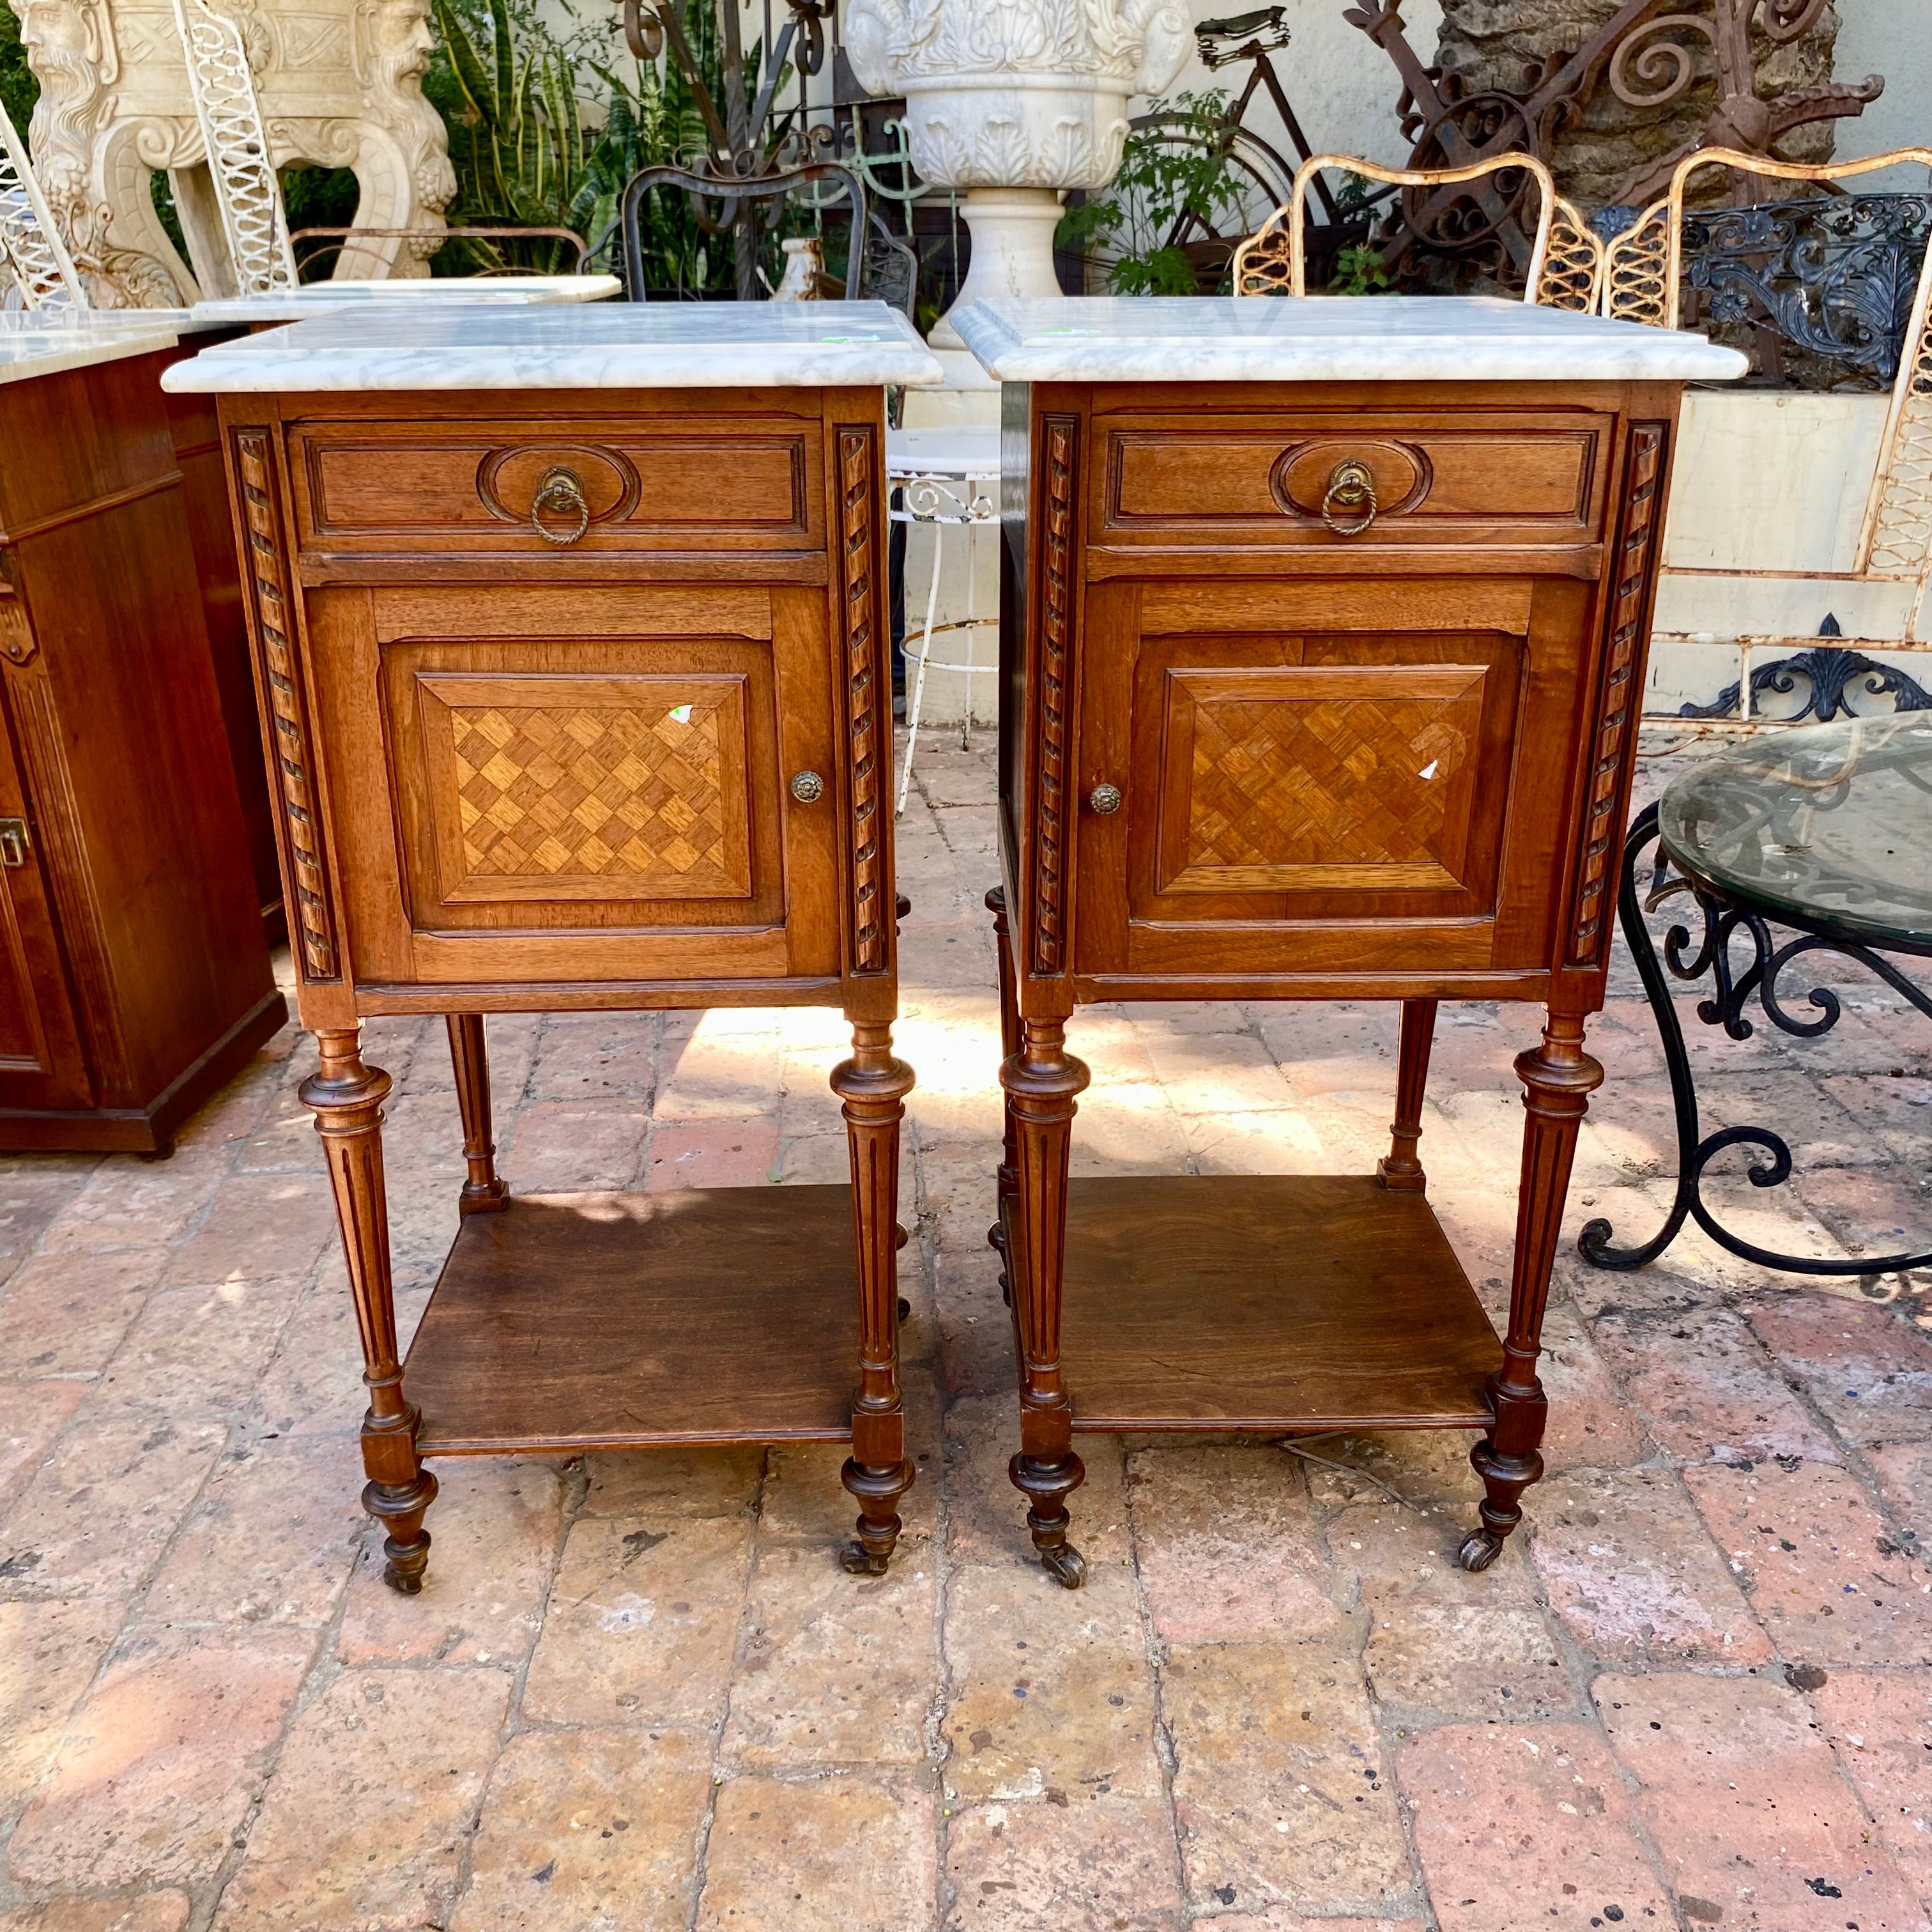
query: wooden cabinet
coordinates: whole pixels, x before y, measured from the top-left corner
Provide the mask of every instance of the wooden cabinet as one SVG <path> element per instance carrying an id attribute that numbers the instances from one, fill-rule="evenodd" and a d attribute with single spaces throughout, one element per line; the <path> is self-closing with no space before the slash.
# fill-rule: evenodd
<path id="1" fill-rule="evenodd" d="M 388 1525 L 391 1582 L 421 1587 L 434 1457 L 602 1446 L 850 1438 L 844 1480 L 860 1510 L 849 1569 L 884 1569 L 910 1484 L 897 1373 L 898 1131 L 912 1073 L 890 1051 L 896 1001 L 880 392 L 800 389 L 223 395 L 220 406 L 299 971 L 302 1018 L 319 1036 L 320 1068 L 304 1090 L 327 1150 L 367 1359 L 366 1504 Z M 853 1022 L 854 1052 L 834 1072 L 851 1140 L 850 1186 L 512 1198 L 494 1168 L 483 1016 L 495 1011 L 793 1004 L 840 1006 Z M 467 1154 L 462 1226 L 405 1362 L 397 1346 L 382 1172 L 381 1105 L 389 1082 L 359 1054 L 366 1016 L 424 1011 L 447 1014 Z"/>
<path id="2" fill-rule="evenodd" d="M 1083 1568 L 1067 1538 L 1077 1430 L 1449 1426 L 1481 1432 L 1472 1460 L 1486 1492 L 1465 1566 L 1492 1562 L 1538 1475 L 1546 1402 L 1536 1372 L 1544 1302 L 1577 1130 L 1601 1070 L 1583 1049 L 1584 1020 L 1601 1004 L 1678 383 L 1135 383 L 1008 382 L 1000 763 L 1004 886 L 993 896 L 1001 958 L 1007 1123 L 999 1228 L 1022 1365 L 1021 1447 L 1012 1468 L 1042 1560 L 1070 1586 Z M 1400 999 L 1404 1015 L 1390 1152 L 1376 1176 L 1068 1180 L 1082 1066 L 1066 1049 L 1067 1022 L 1093 1000 Z M 1436 1002 L 1457 998 L 1538 1002 L 1546 1010 L 1542 1044 L 1517 1060 L 1528 1112 L 1510 1322 L 1498 1339 L 1428 1205 L 1417 1144 Z"/>
<path id="3" fill-rule="evenodd" d="M 0 413 L 0 1149 L 166 1150 L 179 1122 L 236 1071 L 286 1016 L 270 968 L 199 589 L 182 484 L 158 377 L 170 356 L 160 351 L 12 377 Z"/>

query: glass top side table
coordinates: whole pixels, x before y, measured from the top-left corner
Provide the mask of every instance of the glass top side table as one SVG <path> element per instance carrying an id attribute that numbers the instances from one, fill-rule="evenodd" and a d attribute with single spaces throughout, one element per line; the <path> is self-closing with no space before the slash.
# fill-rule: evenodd
<path id="1" fill-rule="evenodd" d="M 1600 1268 L 1627 1271 L 1648 1265 L 1670 1246 L 1688 1218 L 1726 1250 L 1763 1266 L 1810 1276 L 1876 1276 L 1932 1264 L 1932 1251 L 1826 1261 L 1778 1253 L 1744 1240 L 1719 1223 L 1700 1192 L 1706 1169 L 1725 1148 L 1748 1146 L 1767 1157 L 1747 1170 L 1754 1186 L 1772 1188 L 1789 1180 L 1793 1164 L 1786 1141 L 1769 1129 L 1745 1125 L 1701 1136 L 1694 1084 L 1670 983 L 1711 980 L 1714 993 L 1697 1006 L 1699 1018 L 1742 1040 L 1751 1034 L 1750 1004 L 1785 1034 L 1811 1039 L 1831 1031 L 1841 1015 L 1840 999 L 1827 986 L 1804 988 L 1809 1014 L 1792 1009 L 1788 971 L 1798 960 L 1820 953 L 1854 960 L 1930 1018 L 1932 997 L 1886 956 L 1932 957 L 1932 714 L 1906 713 L 1794 729 L 1732 747 L 1682 774 L 1634 823 L 1625 854 L 1619 920 L 1660 1029 L 1672 1084 L 1679 1151 L 1676 1197 L 1663 1228 L 1640 1246 L 1612 1247 L 1609 1221 L 1593 1220 L 1579 1238 L 1582 1256 Z M 1644 915 L 1685 894 L 1696 901 L 1700 922 L 1668 929 L 1660 957 Z M 1774 934 L 1773 925 L 1794 929 L 1792 938 Z"/>

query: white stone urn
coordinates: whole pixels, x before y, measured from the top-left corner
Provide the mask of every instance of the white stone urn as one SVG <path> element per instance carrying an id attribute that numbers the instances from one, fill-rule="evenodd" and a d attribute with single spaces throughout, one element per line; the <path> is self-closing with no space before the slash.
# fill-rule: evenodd
<path id="1" fill-rule="evenodd" d="M 1192 26 L 1183 0 L 850 0 L 843 39 L 857 77 L 874 94 L 906 97 L 910 158 L 922 178 L 935 185 L 966 190 L 962 212 L 971 230 L 971 262 L 956 306 L 986 296 L 1057 296 L 1052 242 L 1066 190 L 1105 187 L 1120 166 L 1131 97 L 1162 90 L 1182 68 L 1190 51 Z M 942 320 L 932 339 L 939 347 L 963 346 L 948 320 Z"/>

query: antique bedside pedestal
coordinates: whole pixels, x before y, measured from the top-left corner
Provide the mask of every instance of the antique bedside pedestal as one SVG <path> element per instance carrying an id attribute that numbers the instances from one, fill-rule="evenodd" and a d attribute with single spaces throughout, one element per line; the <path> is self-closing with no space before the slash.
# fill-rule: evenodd
<path id="1" fill-rule="evenodd" d="M 280 831 L 304 1022 L 319 1036 L 320 1064 L 304 1090 L 326 1148 L 366 1359 L 365 1506 L 387 1526 L 390 1582 L 418 1589 L 428 1553 L 429 1458 L 613 1446 L 850 1438 L 844 1480 L 862 1511 L 848 1568 L 884 1568 L 909 1484 L 898 1378 L 896 1250 L 898 1126 L 913 1074 L 890 1051 L 896 999 L 881 384 L 938 380 L 923 344 L 880 304 L 553 309 L 496 305 L 316 320 L 236 341 L 170 372 L 171 388 L 218 394 Z M 511 1199 L 494 1169 L 483 1015 L 491 1011 L 790 1004 L 839 1005 L 853 1022 L 854 1052 L 832 1075 L 850 1134 L 851 1186 Z M 460 1231 L 405 1362 L 397 1359 L 380 1125 L 389 1080 L 358 1052 L 366 1015 L 447 1014 L 468 1164 Z"/>
<path id="2" fill-rule="evenodd" d="M 179 346 L 167 319 L 46 313 L 0 316 L 0 1150 L 166 1150 L 181 1120 L 228 1080 L 286 1018 L 286 1004 L 274 983 L 195 564 L 194 494 L 184 484 L 160 376 Z"/>
<path id="3" fill-rule="evenodd" d="M 1601 1006 L 1673 431 L 1684 381 L 1741 374 L 1744 359 L 1696 338 L 1490 301 L 1386 299 L 987 302 L 956 318 L 967 344 L 1004 386 L 999 934 L 1007 1106 L 999 1224 L 1022 1367 L 1021 1447 L 1012 1468 L 1046 1568 L 1070 1587 L 1082 1580 L 1066 1502 L 1082 1478 L 1074 1431 L 1448 1427 L 1484 1432 L 1472 1459 L 1487 1493 L 1460 1561 L 1474 1570 L 1492 1562 L 1538 1474 L 1546 1402 L 1535 1371 L 1550 1273 L 1580 1122 L 1602 1070 L 1584 1050 L 1584 1019 Z M 1070 1136 L 1088 1070 L 1065 1049 L 1066 1023 L 1083 1001 L 1396 998 L 1404 1002 L 1392 1148 L 1376 1177 L 1069 1180 Z M 1540 1002 L 1544 1042 L 1516 1061 L 1528 1111 L 1508 1334 L 1500 1343 L 1426 1200 L 1417 1142 L 1436 1002 L 1447 998 Z"/>

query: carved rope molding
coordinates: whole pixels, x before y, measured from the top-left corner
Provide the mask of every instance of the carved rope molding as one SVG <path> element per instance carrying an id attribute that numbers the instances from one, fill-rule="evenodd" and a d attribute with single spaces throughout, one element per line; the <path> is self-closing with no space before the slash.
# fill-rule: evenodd
<path id="1" fill-rule="evenodd" d="M 844 602 L 848 725 L 850 749 L 850 820 L 851 961 L 854 972 L 874 974 L 887 970 L 883 842 L 884 827 L 878 679 L 877 490 L 874 438 L 870 427 L 850 425 L 838 431 L 838 457 L 842 502 L 842 581 Z"/>
<path id="2" fill-rule="evenodd" d="M 1045 525 L 1034 791 L 1037 870 L 1033 953 L 1035 972 L 1054 975 L 1065 970 L 1070 652 L 1072 622 L 1072 544 L 1078 419 L 1069 416 L 1044 418 Z"/>
<path id="3" fill-rule="evenodd" d="M 322 848 L 322 836 L 311 776 L 313 764 L 290 609 L 270 433 L 264 428 L 236 430 L 233 446 L 242 488 L 249 547 L 248 598 L 272 720 L 285 832 L 286 872 L 294 884 L 304 979 L 312 982 L 337 980 L 340 976 Z"/>
<path id="4" fill-rule="evenodd" d="M 1625 748 L 1640 699 L 1636 675 L 1643 651 L 1666 440 L 1665 425 L 1650 422 L 1633 426 L 1627 458 L 1622 535 L 1616 557 L 1616 579 L 1598 703 L 1586 826 L 1567 959 L 1572 967 L 1594 968 L 1603 963 L 1610 931 L 1606 914 L 1613 903 L 1613 859 L 1618 843 Z"/>

